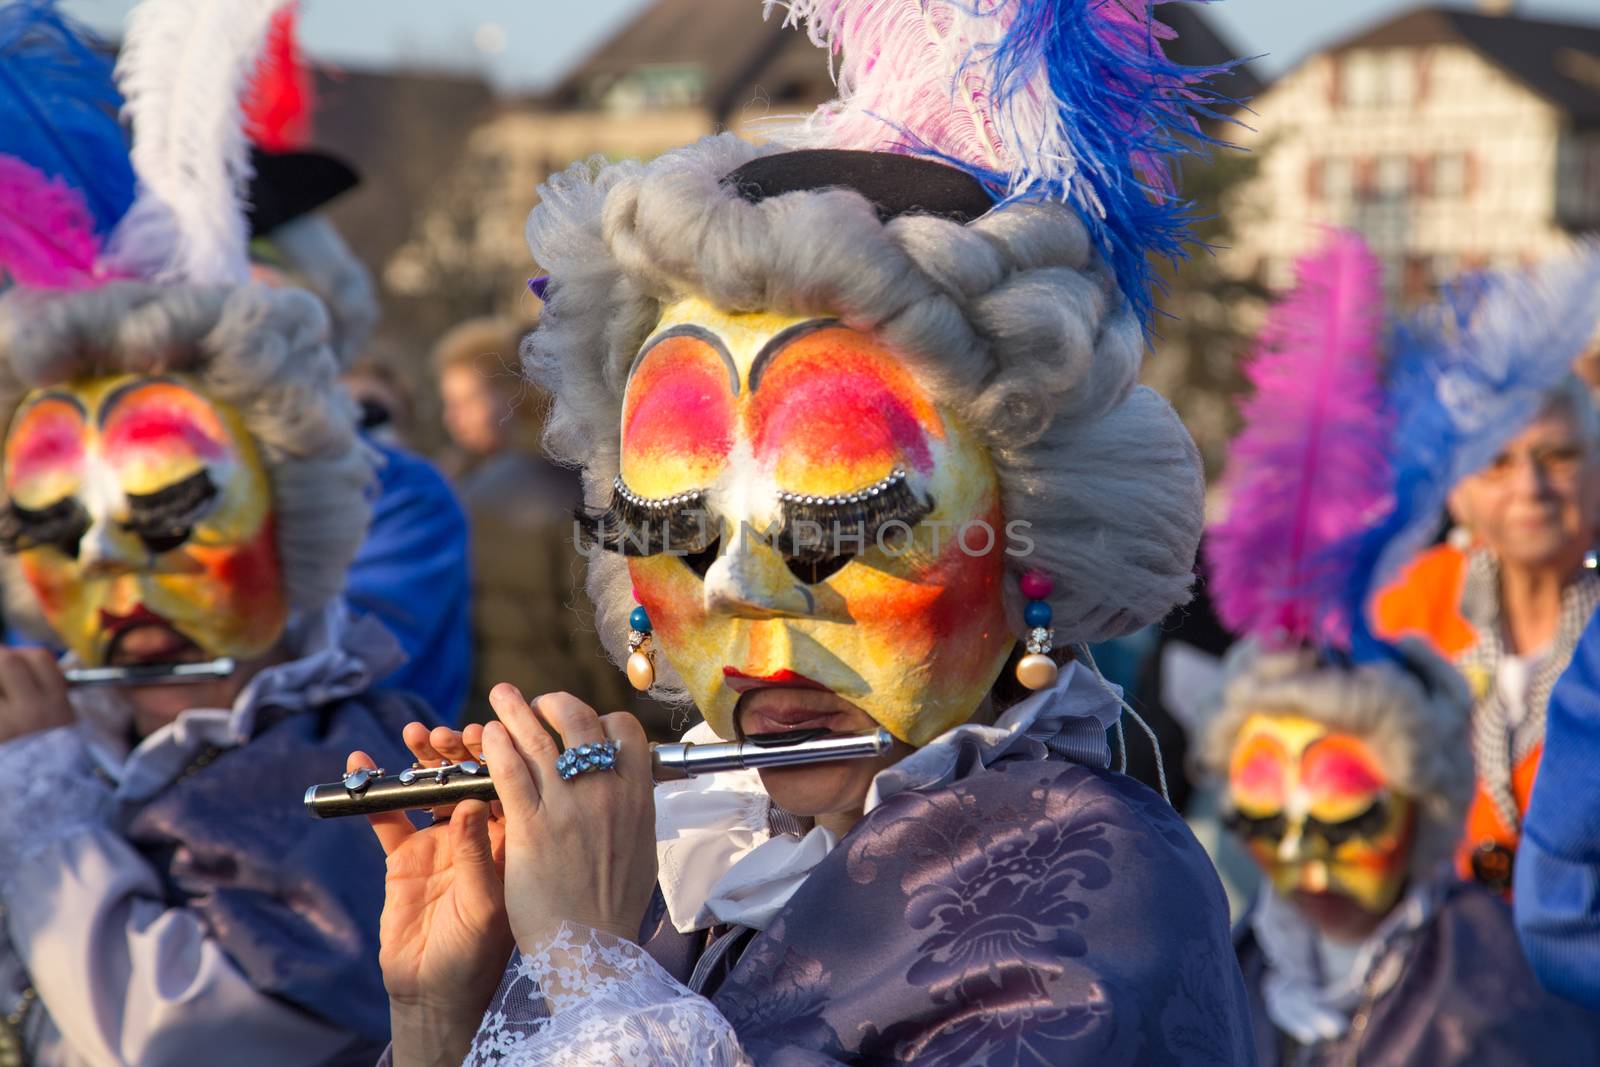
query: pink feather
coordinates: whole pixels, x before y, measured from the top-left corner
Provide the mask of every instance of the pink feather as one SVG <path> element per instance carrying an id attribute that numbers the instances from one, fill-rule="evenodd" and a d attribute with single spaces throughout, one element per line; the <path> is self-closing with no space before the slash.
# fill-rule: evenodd
<path id="1" fill-rule="evenodd" d="M 1373 522 L 1389 496 L 1387 429 L 1380 369 L 1383 302 L 1381 267 L 1357 234 L 1331 230 L 1325 248 L 1297 262 L 1297 287 L 1271 311 L 1247 373 L 1256 391 L 1243 410 L 1245 428 L 1232 445 L 1224 487 L 1228 514 L 1212 531 L 1206 548 L 1211 591 L 1221 619 L 1231 629 L 1275 645 L 1304 642 L 1344 647 L 1349 627 L 1338 608 L 1344 570 L 1330 551 L 1338 542 Z"/>
<path id="2" fill-rule="evenodd" d="M 71 290 L 96 285 L 95 264 L 101 244 L 93 230 L 93 218 L 80 191 L 13 157 L 0 155 L 0 278 L 8 275 L 20 285 Z"/>

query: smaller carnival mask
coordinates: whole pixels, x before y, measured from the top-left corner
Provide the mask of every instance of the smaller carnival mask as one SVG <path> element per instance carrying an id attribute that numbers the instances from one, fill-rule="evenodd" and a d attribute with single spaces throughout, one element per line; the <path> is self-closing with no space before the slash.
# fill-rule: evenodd
<path id="1" fill-rule="evenodd" d="M 1281 896 L 1299 893 L 1341 895 L 1376 915 L 1386 914 L 1398 897 L 1406 873 L 1414 819 L 1414 802 L 1391 791 L 1377 758 L 1363 741 L 1302 716 L 1251 714 L 1238 734 L 1229 764 L 1229 826 L 1240 835 Z"/>
<path id="2" fill-rule="evenodd" d="M 0 532 L 53 630 L 88 665 L 170 662 L 226 655 L 244 658 L 261 654 L 277 643 L 288 614 L 276 546 L 269 477 L 238 412 L 203 395 L 187 376 L 118 375 L 81 380 L 32 391 L 14 414 L 4 444 L 5 511 L 0 517 Z"/>
<path id="3" fill-rule="evenodd" d="M 635 594 L 648 612 L 657 640 L 713 729 L 732 738 L 739 689 L 756 682 L 825 686 L 903 739 L 918 746 L 972 715 L 993 683 L 1014 643 L 1001 596 L 1006 540 L 994 467 L 978 440 L 932 400 L 898 357 L 875 338 L 830 319 L 722 312 L 700 300 L 686 300 L 668 308 L 632 368 L 623 406 L 620 498 L 606 520 L 652 543 L 630 551 Z M 676 536 L 675 552 L 659 542 L 667 532 Z"/>

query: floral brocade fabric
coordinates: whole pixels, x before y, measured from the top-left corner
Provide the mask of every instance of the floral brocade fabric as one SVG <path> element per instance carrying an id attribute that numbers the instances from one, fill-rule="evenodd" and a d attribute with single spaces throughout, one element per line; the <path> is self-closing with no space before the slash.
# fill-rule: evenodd
<path id="1" fill-rule="evenodd" d="M 762 1065 L 821 1064 L 1016 1065 L 1215 1064 L 1236 1067 L 1254 1062 L 1245 990 L 1231 948 L 1224 895 L 1207 857 L 1177 815 L 1148 789 L 1123 776 L 1052 760 L 1008 760 L 939 789 L 904 793 L 875 810 L 817 867 L 768 929 L 755 935 L 729 971 L 707 984 L 711 1003 L 731 1026 L 750 1061 Z M 658 907 L 646 922 L 647 951 L 680 982 L 687 982 L 707 935 L 675 932 Z"/>

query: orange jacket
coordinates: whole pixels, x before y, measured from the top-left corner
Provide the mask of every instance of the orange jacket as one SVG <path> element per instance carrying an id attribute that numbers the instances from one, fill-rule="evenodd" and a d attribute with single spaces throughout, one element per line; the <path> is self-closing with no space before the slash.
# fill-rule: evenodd
<path id="1" fill-rule="evenodd" d="M 1459 612 L 1466 572 L 1466 554 L 1446 543 L 1421 553 L 1392 583 L 1378 594 L 1373 604 L 1374 624 L 1379 635 L 1391 641 L 1407 636 L 1423 638 L 1441 655 L 1453 661 L 1477 641 L 1476 631 Z M 1476 785 L 1454 861 L 1459 875 L 1467 879 L 1479 878 L 1492 886 L 1509 888 L 1510 862 L 1520 838 L 1519 830 L 1506 826 L 1481 782 Z M 1519 812 L 1526 809 L 1542 752 L 1542 746 L 1528 753 L 1512 772 L 1512 790 Z M 1476 701 L 1493 680 L 1469 678 Z"/>
<path id="2" fill-rule="evenodd" d="M 1391 641 L 1408 636 L 1424 638 L 1443 657 L 1453 660 L 1477 642 L 1476 632 L 1459 611 L 1466 574 L 1466 554 L 1448 544 L 1441 544 L 1422 553 L 1402 571 L 1393 583 L 1379 592 L 1373 602 L 1373 622 L 1378 635 Z"/>
<path id="3" fill-rule="evenodd" d="M 1476 786 L 1468 812 L 1463 835 L 1455 854 L 1455 865 L 1460 878 L 1482 880 L 1488 886 L 1510 892 L 1510 860 L 1515 854 L 1520 838 L 1519 830 L 1507 827 L 1500 817 L 1492 800 L 1480 782 Z M 1513 770 L 1511 785 L 1518 812 L 1526 812 L 1542 754 L 1543 745 L 1532 749 Z M 1498 850 L 1499 856 L 1483 855 Z M 1498 868 L 1503 862 L 1505 866 L 1503 873 Z"/>

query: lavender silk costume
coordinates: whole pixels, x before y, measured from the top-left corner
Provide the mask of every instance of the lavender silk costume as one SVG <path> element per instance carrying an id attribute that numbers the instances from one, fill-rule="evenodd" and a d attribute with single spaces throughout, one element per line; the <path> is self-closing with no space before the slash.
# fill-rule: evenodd
<path id="1" fill-rule="evenodd" d="M 1260 1067 L 1452 1067 L 1477 1063 L 1502 1067 L 1565 1067 L 1600 1063 L 1600 1017 L 1542 990 L 1518 947 L 1508 906 L 1483 888 L 1458 882 L 1445 871 L 1438 881 L 1412 891 L 1403 907 L 1420 908 L 1416 918 L 1398 925 L 1375 949 L 1350 1014 L 1353 1022 L 1336 1038 L 1298 1043 L 1275 1026 L 1267 992 L 1273 965 L 1253 921 L 1241 923 L 1237 937 L 1238 956 L 1250 994 Z"/>
<path id="2" fill-rule="evenodd" d="M 1230 945 L 1223 891 L 1204 852 L 1170 806 L 1134 780 L 1110 771 L 1105 729 L 1117 710 L 1114 696 L 1088 671 L 1069 666 L 1057 688 L 1013 707 L 994 726 L 960 726 L 877 776 L 864 819 L 798 875 L 788 859 L 806 854 L 806 840 L 780 834 L 755 849 L 723 849 L 731 861 L 712 896 L 711 914 L 738 912 L 764 928 L 694 921 L 675 887 L 663 884 L 645 924 L 645 951 L 564 927 L 561 940 L 514 961 L 475 1042 L 469 1064 L 794 1065 L 913 1063 L 931 1065 L 1207 1064 L 1246 1067 L 1254 1061 L 1245 993 Z M 736 876 L 756 853 L 785 838 L 788 852 L 755 879 Z M 710 840 L 702 853 L 714 865 L 719 851 Z M 658 818 L 658 837 L 678 833 Z"/>
<path id="3" fill-rule="evenodd" d="M 301 806 L 306 783 L 339 777 L 347 752 L 361 747 L 381 761 L 410 762 L 396 740 L 405 722 L 425 715 L 421 702 L 398 694 L 366 692 L 398 659 L 394 638 L 369 619 L 350 626 L 336 606 L 303 628 L 302 656 L 256 674 L 231 709 L 195 709 L 128 751 L 126 721 L 107 709 L 117 698 L 108 691 L 74 693 L 81 723 L 0 745 L 0 777 L 21 789 L 0 823 L 0 1015 L 14 1011 L 29 983 L 38 991 L 20 1029 L 30 1063 L 40 1067 L 185 1067 L 227 1062 L 233 1067 L 324 1067 L 371 1062 L 387 1035 L 386 999 L 377 962 L 376 900 L 382 896 L 384 859 L 363 820 L 312 825 Z"/>

